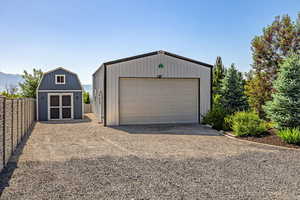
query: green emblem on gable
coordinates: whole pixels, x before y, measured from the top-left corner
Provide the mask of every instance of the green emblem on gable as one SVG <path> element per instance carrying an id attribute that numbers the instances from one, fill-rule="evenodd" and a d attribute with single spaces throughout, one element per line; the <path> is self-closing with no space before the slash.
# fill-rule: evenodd
<path id="1" fill-rule="evenodd" d="M 164 65 L 163 64 L 159 64 L 158 67 L 159 68 L 164 68 Z"/>

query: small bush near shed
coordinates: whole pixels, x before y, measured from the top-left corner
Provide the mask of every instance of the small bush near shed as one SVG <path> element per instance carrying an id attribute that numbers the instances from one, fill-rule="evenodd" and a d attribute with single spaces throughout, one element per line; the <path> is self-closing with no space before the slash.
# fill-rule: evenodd
<path id="1" fill-rule="evenodd" d="M 242 111 L 241 112 L 237 112 L 230 117 L 230 121 L 232 130 L 233 130 L 233 134 L 237 136 L 253 136 L 258 135 L 268 130 L 267 129 L 265 122 L 259 118 L 258 114 L 252 112 L 248 112 Z"/>
<path id="2" fill-rule="evenodd" d="M 289 129 L 291 128 L 285 128 L 287 129 L 279 130 L 277 134 L 277 135 L 286 142 L 290 144 L 300 144 L 300 130 L 299 128 L 295 128 Z"/>
<path id="3" fill-rule="evenodd" d="M 216 106 L 204 116 L 202 123 L 205 124 L 210 124 L 214 129 L 221 130 L 225 128 L 224 118 L 226 117 L 227 113 L 227 111 L 223 108 L 220 106 Z"/>
<path id="4" fill-rule="evenodd" d="M 83 99 L 85 104 L 90 104 L 90 96 L 89 92 L 84 91 L 86 92 L 83 93 Z"/>

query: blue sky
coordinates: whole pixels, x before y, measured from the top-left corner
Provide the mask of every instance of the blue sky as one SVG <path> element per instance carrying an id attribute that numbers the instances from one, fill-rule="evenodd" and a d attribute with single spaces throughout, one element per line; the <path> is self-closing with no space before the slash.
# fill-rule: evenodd
<path id="1" fill-rule="evenodd" d="M 79 74 L 81 81 L 85 84 L 92 83 L 91 76 L 102 62 L 157 50 L 164 50 L 212 64 L 214 63 L 217 56 L 221 56 L 226 67 L 234 62 L 241 71 L 246 71 L 250 69 L 251 59 L 250 42 L 255 35 L 261 34 L 262 28 L 273 21 L 276 15 L 289 14 L 294 20 L 300 10 L 300 0 L 221 0 L 217 1 L 185 0 L 180 1 L 172 0 L 108 0 L 104 1 L 98 0 L 56 0 L 38 0 L 34 1 L 28 0 L 0 0 L 0 71 L 8 73 L 21 73 L 25 69 L 30 71 L 35 67 L 47 71 L 59 66 L 62 66 Z"/>

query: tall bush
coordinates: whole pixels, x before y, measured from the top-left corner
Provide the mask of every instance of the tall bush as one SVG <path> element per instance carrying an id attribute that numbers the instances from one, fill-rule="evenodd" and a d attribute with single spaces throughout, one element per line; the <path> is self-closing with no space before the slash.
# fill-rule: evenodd
<path id="1" fill-rule="evenodd" d="M 216 60 L 216 62 L 213 69 L 213 95 L 219 95 L 221 90 L 222 82 L 222 81 L 225 76 L 225 69 L 220 56 L 218 56 Z"/>
<path id="2" fill-rule="evenodd" d="M 83 99 L 85 104 L 90 104 L 90 97 L 89 92 L 85 91 L 83 94 Z"/>
<path id="3" fill-rule="evenodd" d="M 202 123 L 206 124 L 210 124 L 212 127 L 213 128 L 218 130 L 222 130 L 226 129 L 225 122 L 224 120 L 228 113 L 227 112 L 222 106 L 218 105 L 215 105 L 212 110 L 207 113 L 204 117 L 202 121 Z"/>
<path id="4" fill-rule="evenodd" d="M 248 108 L 247 99 L 244 93 L 244 82 L 242 76 L 242 75 L 235 67 L 233 63 L 230 68 L 226 70 L 226 74 L 223 80 L 222 79 L 221 98 L 221 103 L 223 107 L 227 110 L 232 113 L 236 111 L 244 110 Z"/>
<path id="5" fill-rule="evenodd" d="M 268 117 L 273 121 L 276 122 L 279 128 L 292 127 L 296 127 L 300 126 L 300 55 L 292 54 L 290 57 L 286 58 L 280 68 L 277 80 L 274 83 L 274 87 L 275 91 L 272 95 L 273 99 L 267 103 L 264 107 Z"/>
<path id="6" fill-rule="evenodd" d="M 245 87 L 245 93 L 248 98 L 248 103 L 252 110 L 258 113 L 260 117 L 264 118 L 265 117 L 265 113 L 262 107 L 265 103 L 267 101 L 271 100 L 271 95 L 272 91 L 269 89 L 272 85 L 271 83 L 266 80 L 266 75 L 265 71 L 260 73 L 256 73 L 251 76 L 246 82 Z"/>

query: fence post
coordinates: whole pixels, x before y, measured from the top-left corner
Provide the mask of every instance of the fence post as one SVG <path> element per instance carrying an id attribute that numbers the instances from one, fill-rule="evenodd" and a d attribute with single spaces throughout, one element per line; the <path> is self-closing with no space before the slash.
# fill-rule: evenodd
<path id="1" fill-rule="evenodd" d="M 14 141 L 13 143 L 14 136 L 13 138 L 14 129 L 13 124 L 14 114 L 13 110 L 14 112 L 13 107 L 14 109 L 13 105 L 14 101 L 15 100 L 11 99 L 11 148 L 12 146 L 11 150 L 11 154 L 13 154 L 14 150 Z"/>
<path id="2" fill-rule="evenodd" d="M 16 99 L 17 103 L 16 113 L 17 119 L 16 123 L 17 125 L 16 129 L 17 131 L 16 130 L 17 144 L 16 145 L 20 144 L 19 143 L 19 99 Z"/>
<path id="3" fill-rule="evenodd" d="M 29 130 L 29 113 L 30 115 L 29 110 L 30 112 L 29 107 L 29 100 L 28 99 L 26 100 L 27 104 L 26 102 L 27 106 L 27 125 L 28 129 L 27 127 L 27 133 L 25 134 L 28 134 Z"/>
<path id="4" fill-rule="evenodd" d="M 30 114 L 29 121 L 29 128 L 31 131 L 31 121 L 32 116 L 32 112 L 31 108 L 32 110 L 31 105 L 31 99 L 29 99 L 29 116 Z"/>
<path id="5" fill-rule="evenodd" d="M 5 112 L 6 104 L 6 99 L 5 97 L 1 97 L 3 98 L 3 106 L 2 104 L 3 108 L 3 128 L 2 126 L 3 130 L 3 142 L 2 140 L 3 144 L 2 142 L 3 148 L 3 166 L 4 168 L 6 164 L 5 161 L 6 159 L 5 154 L 6 150 L 5 152 L 5 128 L 6 124 L 5 120 L 6 110 Z"/>
<path id="6" fill-rule="evenodd" d="M 23 131 L 24 127 L 23 120 L 24 120 L 23 117 L 24 112 L 23 111 L 23 100 L 22 98 L 20 102 L 21 104 L 21 114 L 20 112 L 21 116 L 21 130 L 20 134 L 21 132 L 20 137 L 20 142 L 22 139 L 23 135 Z"/>
<path id="7" fill-rule="evenodd" d="M 23 128 L 22 139 L 26 130 L 26 121 L 25 117 L 26 117 L 25 113 L 26 113 L 25 101 L 23 98 Z"/>
<path id="8" fill-rule="evenodd" d="M 27 108 L 27 130 L 26 134 L 28 134 L 29 130 L 29 110 L 30 112 L 29 107 L 29 100 L 28 99 L 26 100 L 27 104 L 26 102 Z"/>

